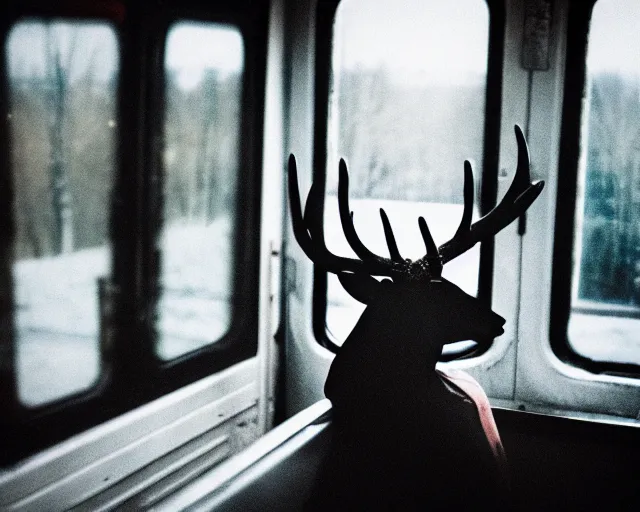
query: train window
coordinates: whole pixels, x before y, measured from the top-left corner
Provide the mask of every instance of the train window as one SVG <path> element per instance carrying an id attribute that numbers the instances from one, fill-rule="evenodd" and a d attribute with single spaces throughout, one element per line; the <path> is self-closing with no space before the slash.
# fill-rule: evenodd
<path id="1" fill-rule="evenodd" d="M 240 164 L 239 151 L 242 79 L 244 61 L 242 37 L 238 29 L 223 24 L 181 21 L 172 25 L 167 35 L 165 59 L 164 196 L 164 225 L 161 237 L 162 264 L 160 277 L 162 290 L 158 306 L 158 343 L 155 351 L 164 359 L 171 359 L 216 341 L 227 332 L 231 324 L 234 268 L 233 233 L 238 200 L 237 179 Z"/>
<path id="2" fill-rule="evenodd" d="M 587 56 L 587 93 L 582 146 L 582 163 L 580 167 L 574 251 L 574 272 L 571 310 L 568 328 L 569 343 L 576 353 L 591 360 L 603 362 L 640 364 L 637 338 L 640 333 L 640 198 L 640 41 L 634 21 L 640 17 L 640 4 L 621 0 L 600 0 L 595 5 L 592 15 Z"/>
<path id="3" fill-rule="evenodd" d="M 116 91 L 118 72 L 118 43 L 113 27 L 104 22 L 24 19 L 14 25 L 8 35 L 5 50 L 9 104 L 9 131 L 12 150 L 10 160 L 14 191 L 14 214 L 16 229 L 13 257 L 16 313 L 13 318 L 16 343 L 18 392 L 21 401 L 28 406 L 38 405 L 87 389 L 98 379 L 101 369 L 99 352 L 98 282 L 111 275 L 112 249 L 109 234 L 111 193 L 116 166 L 115 143 L 118 129 Z"/>
<path id="4" fill-rule="evenodd" d="M 453 236 L 462 212 L 463 161 L 468 158 L 473 163 L 478 199 L 483 168 L 485 112 L 489 32 L 489 9 L 483 0 L 463 0 L 454 4 L 432 0 L 406 0 L 395 2 L 392 10 L 385 1 L 341 0 L 335 16 L 332 62 L 333 85 L 328 120 L 327 196 L 325 210 L 325 227 L 327 247 L 336 254 L 353 255 L 341 231 L 336 200 L 338 159 L 344 157 L 349 168 L 351 205 L 356 228 L 365 245 L 378 254 L 388 255 L 378 212 L 382 206 L 388 214 L 403 257 L 416 258 L 425 254 L 418 228 L 417 218 L 424 215 L 438 245 Z M 334 275 L 328 275 L 326 325 L 331 337 L 340 344 L 352 329 L 364 307 L 347 295 Z M 479 251 L 477 247 L 446 266 L 443 275 L 471 294 L 478 293 Z"/>
<path id="5" fill-rule="evenodd" d="M 179 9 L 125 9 L 119 1 L 85 6 L 65 2 L 55 6 L 13 4 L 2 27 L 3 57 L 0 67 L 0 91 L 5 131 L 0 130 L 0 157 L 7 162 L 0 202 L 5 222 L 0 231 L 8 255 L 0 264 L 2 318 L 13 323 L 3 332 L 4 356 L 0 370 L 0 402 L 7 405 L 0 419 L 0 430 L 7 433 L 8 448 L 0 453 L 0 465 L 14 462 L 148 403 L 138 414 L 152 422 L 158 436 L 175 419 L 159 411 L 172 399 L 184 403 L 191 426 L 150 452 L 141 445 L 144 456 L 159 457 L 174 441 L 182 443 L 201 435 L 199 416 L 189 416 L 207 401 L 239 392 L 244 397 L 216 417 L 222 423 L 256 403 L 254 358 L 258 347 L 260 242 L 262 118 L 264 107 L 268 2 L 250 10 L 244 5 Z M 122 446 L 138 435 L 136 428 L 122 427 Z M 95 435 L 110 437 L 108 427 Z"/>

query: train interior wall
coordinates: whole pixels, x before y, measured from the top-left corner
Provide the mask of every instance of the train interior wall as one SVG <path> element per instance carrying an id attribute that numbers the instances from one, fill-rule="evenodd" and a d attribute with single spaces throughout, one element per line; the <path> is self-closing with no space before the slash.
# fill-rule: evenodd
<path id="1" fill-rule="evenodd" d="M 575 419 L 563 415 L 581 408 L 578 404 L 555 415 L 495 407 L 494 414 L 509 462 L 515 500 L 520 510 L 640 510 L 640 418 L 627 417 L 618 421 Z M 273 37 L 267 69 L 267 103 L 265 113 L 265 168 L 273 173 L 264 205 L 263 244 L 271 237 L 280 243 L 279 227 L 283 190 L 278 186 L 286 156 L 290 150 L 310 169 L 313 150 L 314 21 L 309 1 L 300 3 L 276 1 L 272 17 Z M 331 356 L 314 341 L 308 325 L 296 330 L 290 325 L 280 325 L 281 331 L 292 330 L 271 346 L 271 334 L 278 327 L 276 319 L 262 313 L 259 333 L 261 352 L 263 344 L 274 351 L 260 359 L 260 370 L 256 357 L 239 365 L 244 372 L 238 379 L 247 388 L 245 400 L 252 407 L 264 407 L 265 431 L 269 429 L 266 418 L 275 411 L 275 428 L 268 435 L 287 426 L 287 417 L 303 407 L 290 397 L 303 397 L 306 406 L 318 399 L 321 386 Z M 281 464 L 262 474 L 260 486 L 242 485 L 225 487 L 234 490 L 221 510 L 298 510 L 315 476 L 315 471 L 327 447 L 327 433 L 323 433 L 304 447 L 291 451 Z M 294 315 L 301 311 L 308 316 L 311 309 L 301 298 L 299 303 L 307 309 L 298 308 L 296 294 L 310 295 L 311 265 L 291 257 L 294 251 L 286 247 L 282 257 L 283 308 L 288 308 L 287 314 Z M 522 92 L 526 85 L 537 87 L 539 97 L 547 91 L 545 79 L 550 83 L 549 90 L 561 90 L 554 80 L 540 75 L 528 77 L 514 65 L 510 72 L 525 86 L 505 88 L 505 111 L 503 124 L 510 130 L 513 121 L 522 122 L 526 105 Z M 556 157 L 555 141 L 548 142 L 547 135 L 559 131 L 552 117 L 560 117 L 550 106 L 548 112 L 533 112 L 533 147 L 539 162 L 546 163 L 545 151 Z M 265 392 L 255 381 L 261 372 L 278 381 L 279 391 L 273 403 L 262 396 L 272 390 L 264 383 Z M 158 449 L 140 464 L 139 473 L 167 455 L 167 443 L 158 440 Z M 112 487 L 99 483 L 89 501 L 100 493 L 107 493 L 136 474 L 116 478 Z M 260 291 L 270 300 L 267 282 L 280 280 L 276 270 L 273 277 L 262 271 Z M 284 6 L 289 10 L 291 33 L 283 33 Z M 47 475 L 46 485 L 52 488 L 67 476 Z M 210 412 L 202 407 L 202 423 L 210 423 Z M 0 475 L 10 481 L 13 466 Z M 125 448 L 114 445 L 110 448 L 116 456 Z M 185 449 L 190 440 L 185 433 L 180 447 Z M 263 438 L 246 448 L 246 453 L 251 453 Z M 577 398 L 589 404 L 589 392 Z M 159 431 L 166 427 L 163 418 L 156 427 Z M 537 332 L 538 322 L 532 321 L 530 330 Z M 206 398 L 207 407 L 220 397 Z M 522 28 L 519 22 L 509 25 L 513 30 Z M 598 388 L 593 395 L 607 396 Z M 524 251 L 525 257 L 531 260 L 536 257 Z M 292 282 L 306 280 L 299 288 Z M 190 484 L 196 484 L 200 476 L 195 475 Z M 515 51 L 511 48 L 507 47 L 507 58 Z M 134 510 L 135 498 L 127 501 Z M 289 366 L 299 360 L 294 372 Z M 165 408 L 157 413 L 168 417 Z M 511 2 L 521 8 L 525 2 Z M 533 238 L 529 248 L 540 240 Z M 282 356 L 278 367 L 274 360 Z M 614 391 L 617 384 L 613 383 L 609 389 Z M 537 341 L 533 335 L 527 342 Z M 523 352 L 522 361 L 530 352 Z M 300 350 L 301 343 L 309 345 Z M 90 466 L 98 463 L 92 459 Z"/>

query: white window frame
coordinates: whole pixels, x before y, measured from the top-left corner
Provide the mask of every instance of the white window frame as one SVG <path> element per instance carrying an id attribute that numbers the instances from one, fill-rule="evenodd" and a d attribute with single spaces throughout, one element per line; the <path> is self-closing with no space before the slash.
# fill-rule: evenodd
<path id="1" fill-rule="evenodd" d="M 529 71 L 521 68 L 524 10 L 523 2 L 505 2 L 505 31 L 498 198 L 503 197 L 515 171 L 517 154 L 512 125 L 518 124 L 525 129 L 530 149 L 532 178 L 545 180 L 545 190 L 527 213 L 526 235 L 521 238 L 514 223 L 496 236 L 492 308 L 507 320 L 505 334 L 495 340 L 492 348 L 480 357 L 445 364 L 468 371 L 480 381 L 494 406 L 606 421 L 637 424 L 640 414 L 640 379 L 591 373 L 563 362 L 553 353 L 549 336 L 553 255 L 559 154 L 565 73 L 566 40 L 569 0 L 558 0 L 553 4 L 549 69 L 545 71 Z M 288 367 L 287 394 L 289 413 L 296 412 L 324 397 L 323 386 L 333 355 L 316 342 L 312 326 L 312 265 L 297 246 L 289 227 L 287 231 L 287 257 L 290 270 L 295 267 L 295 279 L 290 278 L 287 294 L 289 316 Z M 293 90 L 288 149 L 296 154 L 301 182 L 301 191 L 307 190 L 311 180 L 313 137 L 313 66 L 316 1 L 309 0 L 296 6 L 296 42 L 288 71 Z"/>

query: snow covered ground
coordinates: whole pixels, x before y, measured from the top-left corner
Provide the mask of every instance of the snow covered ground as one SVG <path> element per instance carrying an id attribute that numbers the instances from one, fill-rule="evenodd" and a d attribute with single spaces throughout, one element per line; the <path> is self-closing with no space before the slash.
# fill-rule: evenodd
<path id="1" fill-rule="evenodd" d="M 640 365 L 640 319 L 571 313 L 569 322 L 568 333 L 570 344 L 575 351 L 596 361 L 604 361 L 628 363 Z"/>
<path id="2" fill-rule="evenodd" d="M 220 339 L 230 327 L 232 311 L 231 307 L 233 270 L 231 220 L 227 217 L 219 218 L 208 226 L 188 225 L 174 225 L 165 230 L 162 242 L 163 255 L 162 270 L 162 294 L 158 305 L 159 337 L 157 349 L 158 355 L 164 359 L 170 359 L 196 349 Z"/>
<path id="3" fill-rule="evenodd" d="M 36 405 L 89 388 L 100 375 L 98 302 L 97 279 L 110 274 L 110 252 L 106 246 L 78 251 L 69 255 L 16 262 L 14 267 L 17 311 L 15 322 L 18 340 L 17 361 L 20 398 L 25 404 Z M 228 218 L 219 218 L 208 226 L 184 225 L 175 224 L 166 229 L 161 241 L 163 251 L 162 276 L 163 293 L 158 304 L 159 337 L 157 351 L 160 358 L 169 359 L 215 341 L 225 334 L 231 322 L 231 291 L 233 271 L 231 263 L 231 226 Z M 424 204 L 377 200 L 351 200 L 356 228 L 365 245 L 378 254 L 388 255 L 378 211 L 383 206 L 390 218 L 400 250 L 404 257 L 415 259 L 424 255 L 424 245 L 420 236 L 417 220 L 420 215 L 425 216 L 437 245 L 453 236 L 461 215 L 462 205 Z M 602 360 L 620 360 L 640 364 L 640 320 L 592 315 L 572 314 L 568 332 L 575 349 L 585 355 Z M 335 338 L 341 341 L 348 335 L 364 307 L 346 294 L 334 276 L 330 276 L 327 318 L 327 325 Z M 443 275 L 473 295 L 477 290 L 478 247 L 446 265 Z M 339 255 L 354 256 L 342 234 L 335 197 L 328 197 L 325 212 L 325 231 L 328 248 Z"/>
<path id="4" fill-rule="evenodd" d="M 110 259 L 109 250 L 105 247 L 89 249 L 62 256 L 19 261 L 14 266 L 14 274 L 16 305 L 15 327 L 17 338 L 17 357 L 18 389 L 21 400 L 28 405 L 36 405 L 89 387 L 98 377 L 100 369 L 98 337 L 99 328 L 97 278 L 109 274 Z"/>
<path id="5" fill-rule="evenodd" d="M 109 247 L 102 246 L 55 257 L 19 261 L 14 266 L 17 312 L 15 325 L 18 340 L 17 361 L 19 392 L 22 402 L 31 405 L 41 404 L 88 388 L 96 382 L 101 372 L 99 353 L 98 278 L 110 275 L 111 256 Z M 208 226 L 173 225 L 166 229 L 160 243 L 163 251 L 162 278 L 163 291 L 157 308 L 159 338 L 156 352 L 161 358 L 170 359 L 215 341 L 224 335 L 231 322 L 231 243 L 230 222 L 228 218 L 218 218 Z"/>
<path id="6" fill-rule="evenodd" d="M 350 205 L 354 213 L 354 224 L 363 243 L 372 251 L 383 256 L 389 256 L 378 210 L 383 207 L 391 222 L 400 252 L 403 256 L 413 259 L 423 256 L 425 250 L 419 230 L 417 220 L 419 216 L 425 217 L 437 246 L 453 237 L 462 214 L 462 205 L 417 203 L 374 199 L 370 200 L 351 200 Z M 594 360 L 640 364 L 640 323 L 639 319 L 572 313 L 568 330 L 570 342 L 575 351 Z M 350 333 L 365 307 L 350 297 L 342 288 L 335 275 L 329 275 L 328 288 L 327 327 L 335 339 L 341 344 Z M 469 294 L 476 295 L 479 258 L 479 245 L 443 267 L 443 276 L 458 285 Z M 325 233 L 328 248 L 336 254 L 355 257 L 342 233 L 336 196 L 328 196 L 325 208 Z"/>
<path id="7" fill-rule="evenodd" d="M 399 250 L 403 257 L 415 260 L 425 255 L 425 246 L 419 231 L 418 218 L 423 215 L 437 246 L 450 239 L 457 229 L 463 210 L 462 205 L 449 204 L 421 203 L 374 199 L 362 199 L 350 201 L 350 206 L 354 213 L 354 225 L 361 240 L 370 250 L 382 256 L 389 257 L 379 212 L 380 207 L 384 209 L 390 220 Z M 340 343 L 344 341 L 356 323 L 365 306 L 352 298 L 343 290 L 336 276 L 330 273 L 328 284 L 328 302 L 326 324 L 333 337 Z M 446 265 L 443 270 L 443 276 L 458 285 L 469 294 L 475 295 L 477 291 L 479 256 L 479 245 Z M 356 257 L 344 237 L 339 218 L 339 213 L 336 196 L 328 196 L 325 208 L 325 236 L 328 249 L 334 253 L 343 256 Z"/>

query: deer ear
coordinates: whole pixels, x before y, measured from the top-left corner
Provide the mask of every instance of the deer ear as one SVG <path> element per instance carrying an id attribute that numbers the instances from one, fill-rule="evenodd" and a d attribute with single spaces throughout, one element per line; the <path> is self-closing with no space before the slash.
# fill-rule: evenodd
<path id="1" fill-rule="evenodd" d="M 364 274 L 359 274 L 340 272 L 337 275 L 340 282 L 343 287 L 353 298 L 362 303 L 369 304 L 375 296 L 379 294 L 381 283 L 371 276 Z"/>

